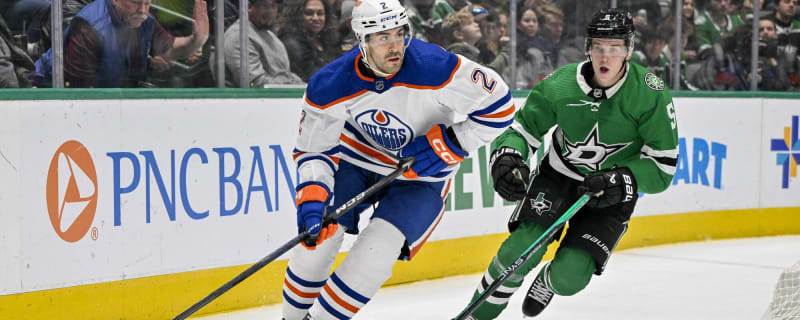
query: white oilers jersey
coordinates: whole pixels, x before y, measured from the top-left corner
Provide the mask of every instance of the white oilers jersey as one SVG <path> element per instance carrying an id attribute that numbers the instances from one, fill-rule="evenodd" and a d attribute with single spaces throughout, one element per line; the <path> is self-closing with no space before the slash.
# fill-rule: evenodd
<path id="1" fill-rule="evenodd" d="M 399 151 L 417 136 L 424 136 L 431 127 L 440 123 L 452 128 L 463 150 L 471 153 L 488 143 L 512 123 L 515 109 L 509 89 L 496 72 L 460 56 L 448 52 L 440 47 L 417 40 L 412 40 L 405 53 L 403 65 L 400 71 L 385 78 L 368 78 L 357 69 L 361 53 L 356 47 L 314 74 L 310 80 L 304 98 L 302 114 L 294 157 L 299 171 L 299 185 L 317 181 L 333 191 L 333 176 L 340 158 L 381 175 L 386 175 L 396 169 Z M 457 171 L 459 165 L 452 165 L 435 176 L 417 178 L 423 181 L 445 181 Z"/>

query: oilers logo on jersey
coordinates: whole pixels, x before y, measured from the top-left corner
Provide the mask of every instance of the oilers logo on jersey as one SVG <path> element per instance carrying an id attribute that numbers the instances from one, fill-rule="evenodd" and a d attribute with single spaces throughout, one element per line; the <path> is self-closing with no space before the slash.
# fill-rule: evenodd
<path id="1" fill-rule="evenodd" d="M 309 82 L 303 101 L 304 119 L 301 132 L 298 136 L 294 157 L 300 174 L 299 183 L 318 183 L 330 189 L 334 188 L 334 175 L 340 159 L 378 174 L 387 175 L 397 167 L 397 157 L 400 150 L 418 136 L 422 136 L 435 125 L 442 124 L 453 132 L 463 151 L 471 152 L 488 143 L 513 122 L 515 108 L 510 91 L 497 73 L 474 62 L 446 51 L 439 46 L 412 39 L 407 47 L 400 72 L 384 77 L 362 74 L 359 65 L 363 54 L 355 48 L 315 73 Z M 457 172 L 459 164 L 452 164 L 434 176 L 416 177 L 417 181 L 447 181 Z"/>
<path id="2" fill-rule="evenodd" d="M 372 140 L 387 150 L 398 151 L 409 142 L 415 136 L 411 127 L 396 116 L 389 112 L 377 109 L 371 109 L 361 113 L 355 117 L 355 121 L 364 132 L 372 138 Z"/>

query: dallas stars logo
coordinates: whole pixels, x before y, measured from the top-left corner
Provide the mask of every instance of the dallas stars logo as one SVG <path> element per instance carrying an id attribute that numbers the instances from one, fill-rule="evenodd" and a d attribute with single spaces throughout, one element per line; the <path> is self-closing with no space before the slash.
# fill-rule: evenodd
<path id="1" fill-rule="evenodd" d="M 652 73 L 647 73 L 645 76 L 645 83 L 652 89 L 658 91 L 663 91 L 665 86 L 664 81 L 654 74 Z"/>
<path id="2" fill-rule="evenodd" d="M 590 133 L 584 141 L 573 144 L 565 139 L 567 153 L 563 156 L 574 165 L 584 167 L 594 171 L 598 171 L 605 160 L 612 155 L 631 143 L 609 144 L 605 144 L 600 141 L 597 122 Z"/>
<path id="3" fill-rule="evenodd" d="M 535 199 L 530 199 L 531 209 L 537 210 L 536 211 L 539 216 L 540 215 L 550 210 L 552 202 L 545 199 L 544 200 L 545 193 L 541 192 L 540 191 Z"/>

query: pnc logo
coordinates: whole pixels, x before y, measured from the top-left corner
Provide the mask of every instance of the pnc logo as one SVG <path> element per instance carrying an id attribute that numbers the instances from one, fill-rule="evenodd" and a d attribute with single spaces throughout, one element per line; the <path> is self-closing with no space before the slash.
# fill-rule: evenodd
<path id="1" fill-rule="evenodd" d="M 50 163 L 46 184 L 46 202 L 51 223 L 57 235 L 67 242 L 76 242 L 85 236 L 91 227 L 97 205 L 97 177 L 95 167 L 88 150 L 78 141 L 70 140 L 61 145 L 57 150 Z"/>

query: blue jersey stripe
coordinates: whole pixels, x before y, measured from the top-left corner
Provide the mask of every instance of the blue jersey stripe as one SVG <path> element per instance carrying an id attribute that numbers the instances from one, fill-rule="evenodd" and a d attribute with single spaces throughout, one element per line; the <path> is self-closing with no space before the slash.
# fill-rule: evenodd
<path id="1" fill-rule="evenodd" d="M 316 152 L 318 153 L 322 153 L 323 154 L 332 156 L 338 153 L 338 146 L 337 146 L 328 150 L 320 152 Z M 294 148 L 293 151 L 294 154 L 301 153 L 309 153 L 309 151 L 300 150 L 296 148 Z"/>
<path id="2" fill-rule="evenodd" d="M 332 315 L 338 319 L 342 320 L 346 320 L 351 318 L 341 313 L 336 310 L 324 299 L 322 295 L 321 295 L 318 300 L 325 310 Z"/>
<path id="3" fill-rule="evenodd" d="M 348 148 L 346 147 L 342 147 L 341 149 L 341 153 L 350 157 L 356 160 L 372 164 L 378 166 L 386 168 L 395 169 L 395 168 L 396 167 L 390 166 L 382 162 L 377 161 L 370 158 L 366 158 L 354 152 Z"/>
<path id="4" fill-rule="evenodd" d="M 293 273 L 290 268 L 287 267 L 287 275 L 295 282 L 305 287 L 319 288 L 320 287 L 324 286 L 324 285 L 326 281 L 321 281 L 317 282 L 307 281 L 300 278 Z"/>
<path id="5" fill-rule="evenodd" d="M 299 167 L 304 163 L 311 160 L 321 160 L 325 163 L 331 168 L 332 172 L 336 172 L 336 166 L 331 159 L 326 156 L 311 156 L 309 157 L 304 157 L 297 161 L 297 167 Z"/>
<path id="6" fill-rule="evenodd" d="M 293 306 L 299 309 L 308 309 L 313 305 L 311 304 L 303 304 L 298 302 L 293 299 L 287 294 L 285 290 L 281 293 L 283 293 L 284 300 Z"/>
<path id="7" fill-rule="evenodd" d="M 352 125 L 348 122 L 346 122 L 344 128 L 347 131 L 353 134 L 357 141 L 361 142 L 366 145 L 371 147 L 372 146 L 363 135 L 359 132 L 357 128 Z"/>
<path id="8" fill-rule="evenodd" d="M 370 299 L 361 295 L 350 288 L 334 273 L 333 273 L 330 278 L 337 286 L 341 290 L 346 294 L 356 300 L 364 304 L 368 303 Z"/>
<path id="9" fill-rule="evenodd" d="M 514 119 L 512 118 L 506 121 L 502 122 L 492 122 L 481 120 L 475 117 L 471 116 L 470 115 L 470 120 L 483 125 L 495 128 L 505 128 L 509 126 L 513 123 Z"/>
<path id="10" fill-rule="evenodd" d="M 499 108 L 508 103 L 511 99 L 511 94 L 509 90 L 506 95 L 485 108 L 480 110 L 477 110 L 471 113 L 470 116 L 478 116 L 490 114 L 495 112 Z"/>

